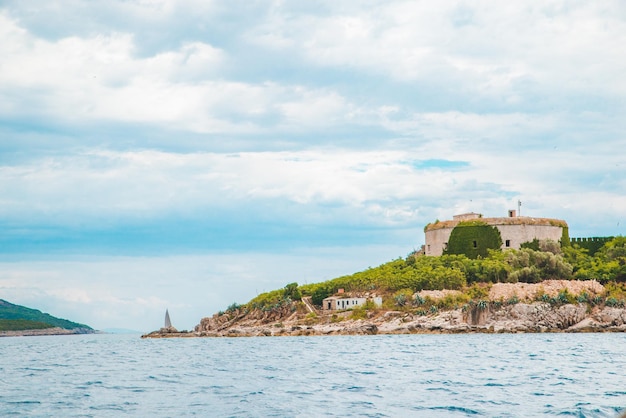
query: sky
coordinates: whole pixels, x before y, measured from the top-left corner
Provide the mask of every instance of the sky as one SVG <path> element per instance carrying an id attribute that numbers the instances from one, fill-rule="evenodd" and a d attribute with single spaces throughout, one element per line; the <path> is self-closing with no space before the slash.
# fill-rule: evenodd
<path id="1" fill-rule="evenodd" d="M 0 1 L 0 298 L 102 329 L 127 328 L 147 332 L 162 327 L 166 308 L 177 329 L 193 329 L 201 318 L 292 282 L 313 283 L 360 271 L 406 255 L 424 244 L 423 226 L 468 211 L 503 217 L 521 201 L 521 215 L 566 219 L 572 237 L 624 235 L 626 223 L 626 4 L 622 1 L 545 0 L 541 2 L 368 0 L 356 2 L 321 1 L 113 0 L 99 3 L 86 0 Z"/>

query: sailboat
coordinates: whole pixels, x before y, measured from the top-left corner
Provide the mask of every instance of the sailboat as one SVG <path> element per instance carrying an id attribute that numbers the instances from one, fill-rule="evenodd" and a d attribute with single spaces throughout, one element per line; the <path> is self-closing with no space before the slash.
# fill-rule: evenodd
<path id="1" fill-rule="evenodd" d="M 168 309 L 166 309 L 165 318 L 164 328 L 169 329 L 167 328 L 172 328 L 172 326 L 169 314 Z"/>

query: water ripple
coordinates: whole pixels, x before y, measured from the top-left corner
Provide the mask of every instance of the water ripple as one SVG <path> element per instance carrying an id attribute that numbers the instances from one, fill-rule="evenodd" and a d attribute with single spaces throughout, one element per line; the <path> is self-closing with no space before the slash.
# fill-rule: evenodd
<path id="1" fill-rule="evenodd" d="M 435 335 L 298 337 L 219 339 L 141 340 L 135 336 L 106 335 L 39 337 L 0 340 L 0 416 L 107 416 L 318 417 L 462 417 L 467 416 L 512 417 L 544 416 L 615 417 L 626 404 L 626 355 L 623 350 L 626 340 L 623 334 L 530 334 L 523 335 Z"/>

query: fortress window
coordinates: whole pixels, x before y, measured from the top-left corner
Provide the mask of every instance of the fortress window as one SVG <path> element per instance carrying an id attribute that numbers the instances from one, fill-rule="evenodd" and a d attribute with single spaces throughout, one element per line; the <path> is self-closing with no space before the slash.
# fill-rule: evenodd
<path id="1" fill-rule="evenodd" d="M 510 240 L 506 240 L 505 242 L 505 246 L 508 247 L 510 247 Z"/>
<path id="2" fill-rule="evenodd" d="M 446 241 L 443 245 L 444 252 L 445 251 L 448 249 L 448 244 Z"/>
<path id="3" fill-rule="evenodd" d="M 473 243 L 473 248 L 477 248 L 477 241 L 474 240 Z"/>

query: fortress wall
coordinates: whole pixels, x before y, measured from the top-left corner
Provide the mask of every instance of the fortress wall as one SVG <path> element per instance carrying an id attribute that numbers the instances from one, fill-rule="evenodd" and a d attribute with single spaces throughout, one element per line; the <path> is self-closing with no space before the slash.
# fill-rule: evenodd
<path id="1" fill-rule="evenodd" d="M 519 249 L 521 244 L 532 241 L 535 239 L 541 240 L 548 239 L 558 242 L 562 239 L 563 228 L 561 226 L 545 225 L 534 225 L 522 224 L 520 225 L 495 225 L 500 232 L 503 243 L 502 249 L 512 248 L 513 249 Z M 510 246 L 506 247 L 506 240 L 510 240 Z"/>
<path id="2" fill-rule="evenodd" d="M 445 244 L 448 242 L 453 228 L 441 228 L 439 229 L 431 230 L 425 232 L 425 255 L 430 256 L 442 256 Z"/>
<path id="3" fill-rule="evenodd" d="M 452 234 L 452 228 L 441 228 L 426 232 L 426 255 L 439 256 L 443 254 L 443 250 L 450 239 L 450 234 Z"/>
<path id="4" fill-rule="evenodd" d="M 484 218 L 485 223 L 496 227 L 500 232 L 503 244 L 501 249 L 519 249 L 521 244 L 532 241 L 535 239 L 541 240 L 548 239 L 558 242 L 562 239 L 563 227 L 549 224 L 549 220 L 541 221 L 534 219 L 530 220 L 526 223 L 520 218 Z M 428 230 L 425 233 L 425 255 L 432 256 L 441 256 L 449 240 L 452 231 L 458 222 L 446 222 L 446 226 Z M 506 246 L 506 240 L 509 240 L 509 247 Z M 513 219 L 516 223 L 509 223 Z"/>

